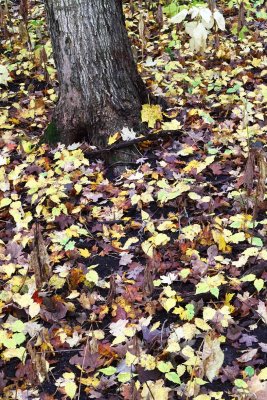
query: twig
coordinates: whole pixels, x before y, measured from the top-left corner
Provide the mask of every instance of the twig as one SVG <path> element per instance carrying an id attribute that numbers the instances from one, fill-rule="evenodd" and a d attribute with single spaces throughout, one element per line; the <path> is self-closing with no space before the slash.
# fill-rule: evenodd
<path id="1" fill-rule="evenodd" d="M 146 385 L 153 400 L 156 400 L 147 382 L 145 382 Z"/>
<path id="2" fill-rule="evenodd" d="M 185 133 L 184 131 L 180 130 L 176 130 L 174 131 L 162 131 L 158 133 L 152 133 L 148 134 L 145 136 L 134 139 L 133 140 L 120 142 L 116 144 L 101 149 L 90 151 L 85 151 L 85 155 L 89 158 L 108 153 L 112 151 L 121 149 L 129 147 L 133 145 L 141 143 L 147 141 L 156 141 L 161 138 L 176 136 L 179 136 Z"/>

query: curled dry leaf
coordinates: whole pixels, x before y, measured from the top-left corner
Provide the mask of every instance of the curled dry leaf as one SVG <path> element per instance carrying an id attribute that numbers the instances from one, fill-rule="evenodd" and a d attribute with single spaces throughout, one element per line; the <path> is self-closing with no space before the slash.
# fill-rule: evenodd
<path id="1" fill-rule="evenodd" d="M 212 332 L 205 336 L 203 350 L 202 355 L 204 370 L 204 372 L 209 381 L 212 382 L 217 375 L 218 375 L 219 371 L 223 364 L 224 358 L 224 354 L 220 347 L 220 340 L 213 335 Z"/>

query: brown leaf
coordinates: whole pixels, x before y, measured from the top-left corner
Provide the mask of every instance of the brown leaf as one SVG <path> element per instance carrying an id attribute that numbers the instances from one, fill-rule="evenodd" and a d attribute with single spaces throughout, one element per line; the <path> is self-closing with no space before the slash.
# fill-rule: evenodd
<path id="1" fill-rule="evenodd" d="M 45 297 L 43 300 L 43 304 L 46 308 L 41 307 L 40 314 L 41 318 L 48 322 L 56 322 L 60 320 L 66 316 L 68 309 L 66 305 L 60 301 L 58 301 L 53 298 Z"/>
<path id="2" fill-rule="evenodd" d="M 87 347 L 85 346 L 84 350 L 78 355 L 78 354 L 70 358 L 69 363 L 72 365 L 77 365 L 81 366 L 91 372 L 95 371 L 97 368 L 103 365 L 105 361 L 99 354 L 100 353 L 95 353 L 91 354 Z"/>

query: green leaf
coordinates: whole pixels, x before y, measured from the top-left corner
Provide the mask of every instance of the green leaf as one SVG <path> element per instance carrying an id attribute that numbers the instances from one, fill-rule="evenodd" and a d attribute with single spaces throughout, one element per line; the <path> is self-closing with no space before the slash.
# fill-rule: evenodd
<path id="1" fill-rule="evenodd" d="M 264 288 L 264 280 L 262 279 L 255 279 L 254 284 L 254 285 L 258 292 Z"/>
<path id="2" fill-rule="evenodd" d="M 210 291 L 210 293 L 216 297 L 218 300 L 219 294 L 219 288 L 215 287 L 216 288 L 211 288 Z"/>
<path id="3" fill-rule="evenodd" d="M 168 380 L 177 384 L 181 384 L 181 381 L 177 373 L 175 372 L 169 372 L 165 374 L 166 379 L 168 379 Z"/>
<path id="4" fill-rule="evenodd" d="M 19 320 L 15 321 L 15 322 L 11 324 L 11 330 L 14 332 L 20 332 L 24 331 L 25 327 L 24 323 L 20 320 Z"/>
<path id="5" fill-rule="evenodd" d="M 16 345 L 20 345 L 21 344 L 26 340 L 26 336 L 22 333 L 16 333 L 14 334 L 12 339 L 15 341 Z"/>
<path id="6" fill-rule="evenodd" d="M 254 281 L 256 277 L 255 274 L 249 274 L 247 275 L 246 275 L 240 279 L 240 281 L 245 282 L 252 282 Z"/>
<path id="7" fill-rule="evenodd" d="M 254 375 L 255 371 L 253 367 L 249 366 L 248 365 L 245 369 L 245 373 L 250 377 L 252 377 Z"/>
<path id="8" fill-rule="evenodd" d="M 104 375 L 111 376 L 115 374 L 117 370 L 115 367 L 109 366 L 109 367 L 98 370 L 104 374 Z"/>
<path id="9" fill-rule="evenodd" d="M 239 84 L 235 84 L 232 88 L 227 89 L 226 93 L 229 94 L 238 92 L 241 86 Z"/>
<path id="10" fill-rule="evenodd" d="M 187 318 L 189 321 L 194 318 L 195 313 L 195 309 L 193 304 L 187 304 L 185 308 L 186 308 L 187 312 Z"/>
<path id="11" fill-rule="evenodd" d="M 176 2 L 173 2 L 163 7 L 163 11 L 167 16 L 168 17 L 172 17 L 177 14 L 177 13 L 179 9 L 179 8 Z"/>
<path id="12" fill-rule="evenodd" d="M 74 250 L 75 248 L 75 241 L 70 241 L 65 245 L 65 249 L 66 251 L 69 250 Z"/>
<path id="13" fill-rule="evenodd" d="M 171 363 L 170 362 L 166 362 L 160 361 L 159 363 L 158 361 L 157 367 L 160 372 L 164 373 L 168 373 L 173 367 Z"/>
<path id="14" fill-rule="evenodd" d="M 249 239 L 249 243 L 252 245 L 259 247 L 263 247 L 263 242 L 261 238 L 257 237 L 253 237 Z"/>
<path id="15" fill-rule="evenodd" d="M 67 395 L 69 397 L 72 399 L 75 397 L 77 389 L 77 386 L 75 382 L 73 381 L 67 381 L 65 386 L 64 388 Z"/>
<path id="16" fill-rule="evenodd" d="M 209 285 L 205 282 L 201 282 L 197 284 L 196 289 L 196 294 L 206 293 L 210 291 L 210 289 Z"/>
<path id="17" fill-rule="evenodd" d="M 128 372 L 122 372 L 118 374 L 117 378 L 119 382 L 124 383 L 125 383 L 129 381 L 135 376 L 137 376 L 137 374 L 135 374 Z"/>
<path id="18" fill-rule="evenodd" d="M 240 379 L 235 379 L 234 383 L 237 388 L 241 388 L 245 389 L 249 386 L 247 384 L 244 380 Z"/>
<path id="19" fill-rule="evenodd" d="M 99 276 L 97 272 L 94 270 L 90 270 L 86 275 L 86 279 L 90 282 L 92 282 L 96 284 L 97 284 L 98 280 L 99 280 Z"/>

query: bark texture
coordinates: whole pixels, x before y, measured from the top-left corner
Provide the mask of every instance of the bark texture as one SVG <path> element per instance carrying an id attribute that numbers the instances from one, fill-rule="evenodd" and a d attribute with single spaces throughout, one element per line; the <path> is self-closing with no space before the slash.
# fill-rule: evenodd
<path id="1" fill-rule="evenodd" d="M 46 7 L 56 65 L 58 72 L 60 94 L 54 117 L 62 141 L 68 144 L 86 139 L 89 143 L 102 147 L 105 143 L 108 135 L 125 126 L 134 127 L 139 121 L 142 102 L 146 102 L 146 90 L 142 80 L 138 74 L 127 35 L 122 8 L 122 0 L 45 0 Z"/>

